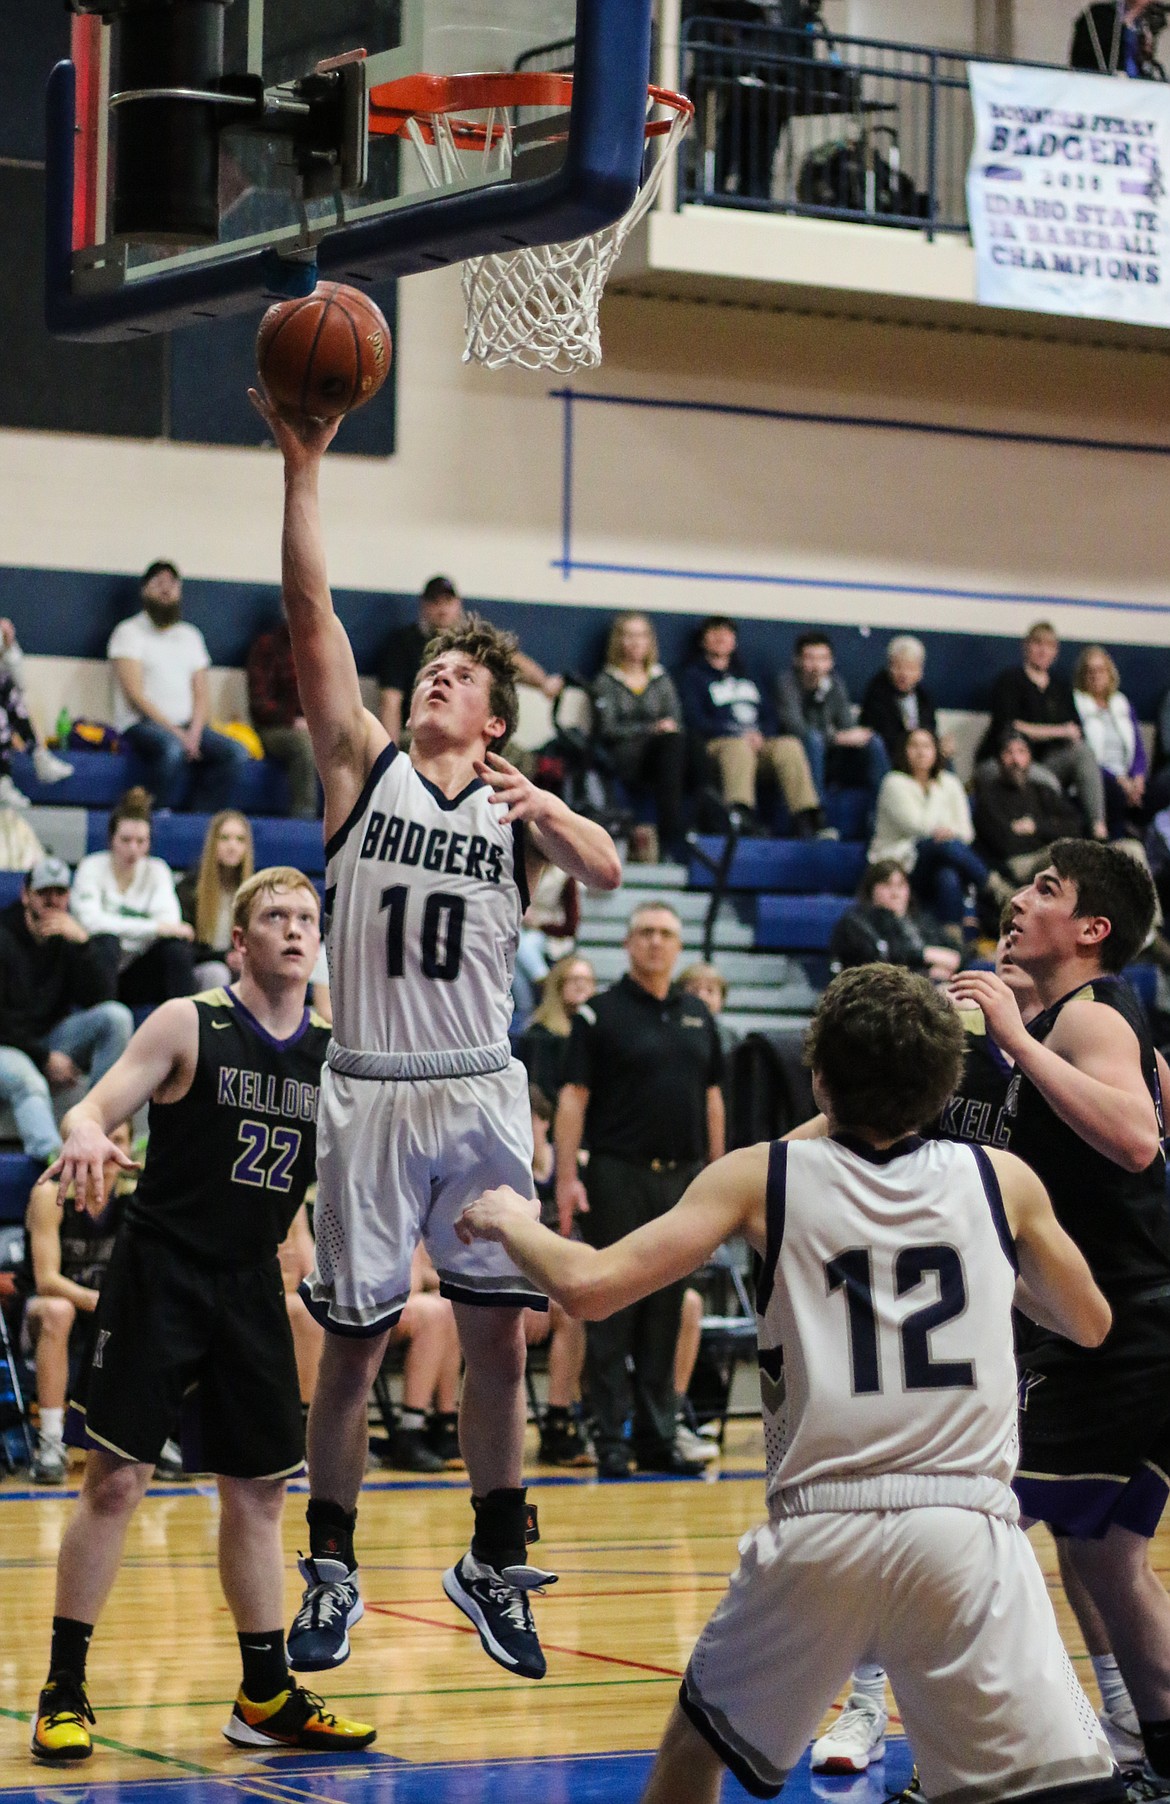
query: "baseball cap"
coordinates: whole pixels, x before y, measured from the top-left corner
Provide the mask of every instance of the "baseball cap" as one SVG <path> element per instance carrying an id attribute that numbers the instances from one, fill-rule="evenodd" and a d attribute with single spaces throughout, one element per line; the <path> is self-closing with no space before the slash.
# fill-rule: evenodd
<path id="1" fill-rule="evenodd" d="M 68 890 L 71 886 L 71 874 L 69 865 L 61 858 L 50 855 L 38 861 L 27 873 L 26 884 L 30 892 L 58 888 Z"/>
<path id="2" fill-rule="evenodd" d="M 443 575 L 435 575 L 428 580 L 422 592 L 422 600 L 429 601 L 444 597 L 453 597 L 458 598 L 458 591 L 450 578 Z"/>

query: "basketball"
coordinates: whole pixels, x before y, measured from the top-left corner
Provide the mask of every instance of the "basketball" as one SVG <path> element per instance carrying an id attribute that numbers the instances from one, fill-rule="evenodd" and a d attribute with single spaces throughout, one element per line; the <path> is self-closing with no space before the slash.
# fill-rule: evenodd
<path id="1" fill-rule="evenodd" d="M 271 402 L 284 413 L 322 419 L 336 418 L 365 404 L 379 391 L 391 366 L 392 342 L 387 320 L 374 302 L 361 291 L 343 284 L 323 282 L 309 296 L 273 305 L 264 315 L 257 336 L 257 364 L 260 380 Z"/>

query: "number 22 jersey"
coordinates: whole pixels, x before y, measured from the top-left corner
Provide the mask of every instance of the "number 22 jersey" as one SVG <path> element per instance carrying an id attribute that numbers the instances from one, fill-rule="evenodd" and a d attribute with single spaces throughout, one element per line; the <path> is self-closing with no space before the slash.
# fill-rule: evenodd
<path id="1" fill-rule="evenodd" d="M 756 1299 L 769 1503 L 775 1509 L 877 1509 L 936 1504 L 975 1508 L 1015 1519 L 1009 1487 L 1017 1457 L 1016 1378 L 1010 1317 L 1016 1279 L 1015 1255 L 994 1170 L 982 1148 L 909 1138 L 882 1152 L 844 1133 L 833 1138 L 773 1144 L 769 1161 L 766 1256 Z"/>
<path id="2" fill-rule="evenodd" d="M 330 1065 L 357 1076 L 414 1077 L 469 1075 L 507 1063 L 513 965 L 523 913 L 528 904 L 522 824 L 504 825 L 490 788 L 477 778 L 451 799 L 415 769 L 408 756 L 390 744 L 376 760 L 348 820 L 326 845 L 326 915 L 334 1036 Z"/>

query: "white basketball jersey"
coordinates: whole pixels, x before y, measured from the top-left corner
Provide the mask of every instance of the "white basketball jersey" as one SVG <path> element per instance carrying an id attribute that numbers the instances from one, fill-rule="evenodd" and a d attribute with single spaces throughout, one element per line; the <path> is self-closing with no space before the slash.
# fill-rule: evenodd
<path id="1" fill-rule="evenodd" d="M 452 800 L 414 769 L 407 755 L 390 744 L 376 760 L 350 818 L 326 845 L 326 912 L 334 1039 L 340 1049 L 415 1059 L 402 1075 L 445 1075 L 494 1068 L 507 1061 L 513 963 L 527 897 L 521 825 L 503 825 L 487 785 L 477 779 Z M 498 1056 L 477 1065 L 474 1055 L 489 1049 Z"/>
<path id="2" fill-rule="evenodd" d="M 946 1486 L 976 1480 L 998 1492 L 1011 1481 L 1017 1456 L 1017 1385 L 1010 1315 L 1016 1279 L 1014 1251 L 994 1170 L 981 1147 L 910 1139 L 880 1154 L 851 1137 L 774 1143 L 769 1163 L 767 1251 L 757 1299 L 759 1346 L 769 1501 L 783 1502 L 793 1490 L 824 1496 L 829 1485 L 840 1495 L 826 1507 L 864 1508 L 951 1499 Z M 936 1492 L 908 1475 L 928 1476 Z"/>

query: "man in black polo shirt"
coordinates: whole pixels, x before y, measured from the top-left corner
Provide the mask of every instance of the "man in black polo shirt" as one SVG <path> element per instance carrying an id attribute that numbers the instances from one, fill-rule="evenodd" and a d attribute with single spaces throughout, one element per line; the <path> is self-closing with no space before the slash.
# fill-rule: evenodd
<path id="1" fill-rule="evenodd" d="M 1094 839 L 1107 839 L 1103 779 L 1099 765 L 1082 731 L 1070 684 L 1054 667 L 1060 651 L 1059 637 L 1051 624 L 1042 620 L 1033 624 L 1024 638 L 1022 666 L 1004 670 L 996 677 L 991 694 L 991 720 L 977 753 L 978 775 L 994 776 L 997 754 L 1009 730 L 1026 738 L 1034 759 L 1033 777 L 1043 780 L 1044 776 L 1076 795 L 1088 832 Z"/>
<path id="2" fill-rule="evenodd" d="M 721 1048 L 714 1022 L 702 1000 L 672 987 L 672 978 L 681 948 L 681 921 L 668 904 L 650 901 L 636 907 L 627 928 L 628 973 L 613 987 L 579 1009 L 573 1021 L 555 1127 L 557 1202 L 562 1234 L 571 1233 L 576 1215 L 587 1243 L 602 1248 L 672 1208 L 703 1164 L 724 1152 Z M 602 1322 L 588 1322 L 586 1366 L 600 1478 L 624 1477 L 631 1467 L 623 1428 L 633 1405 L 633 1456 L 640 1470 L 697 1475 L 705 1468 L 676 1452 L 677 1398 L 673 1384 L 673 1363 L 684 1285 L 679 1282 Z M 578 1155 L 584 1140 L 591 1150 L 583 1184 L 578 1176 Z M 632 1397 L 627 1360 L 633 1363 Z"/>
<path id="3" fill-rule="evenodd" d="M 399 742 L 425 647 L 433 637 L 457 623 L 462 615 L 462 602 L 454 583 L 447 576 L 437 575 L 428 580 L 419 598 L 417 619 L 392 632 L 383 649 L 377 673 L 380 689 L 379 717 L 393 741 Z"/>

